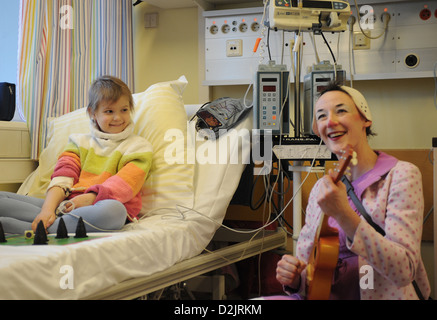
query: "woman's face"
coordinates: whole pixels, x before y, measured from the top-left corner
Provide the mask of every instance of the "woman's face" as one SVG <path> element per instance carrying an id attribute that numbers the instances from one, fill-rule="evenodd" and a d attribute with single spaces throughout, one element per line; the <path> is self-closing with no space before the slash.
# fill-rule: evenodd
<path id="1" fill-rule="evenodd" d="M 367 143 L 366 128 L 371 126 L 371 121 L 367 121 L 360 113 L 349 95 L 341 91 L 329 91 L 322 95 L 318 100 L 315 106 L 315 117 L 318 134 L 330 150 L 336 155 L 340 155 L 347 145 L 351 145 L 357 151 L 362 143 Z"/>

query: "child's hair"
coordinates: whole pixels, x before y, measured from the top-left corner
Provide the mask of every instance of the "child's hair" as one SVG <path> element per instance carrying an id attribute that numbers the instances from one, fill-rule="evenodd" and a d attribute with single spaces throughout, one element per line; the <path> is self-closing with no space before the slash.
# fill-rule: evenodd
<path id="1" fill-rule="evenodd" d="M 89 114 L 94 114 L 98 106 L 102 101 L 106 101 L 112 103 L 117 101 L 120 97 L 124 96 L 128 98 L 130 111 L 133 112 L 134 110 L 134 104 L 132 94 L 129 88 L 123 81 L 118 78 L 111 76 L 106 75 L 98 78 L 93 82 L 89 90 L 89 101 L 88 105 L 87 110 Z"/>

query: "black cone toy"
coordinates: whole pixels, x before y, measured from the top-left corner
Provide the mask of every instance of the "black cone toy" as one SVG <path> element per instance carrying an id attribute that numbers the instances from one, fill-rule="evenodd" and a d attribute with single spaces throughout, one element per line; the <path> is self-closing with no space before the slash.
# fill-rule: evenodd
<path id="1" fill-rule="evenodd" d="M 75 238 L 86 238 L 87 236 L 84 222 L 82 217 L 80 217 L 77 224 Z"/>
<path id="2" fill-rule="evenodd" d="M 3 228 L 1 221 L 0 223 L 0 243 L 5 243 L 7 242 Z"/>
<path id="3" fill-rule="evenodd" d="M 66 228 L 65 223 L 62 217 L 61 217 L 59 221 L 59 222 L 57 230 L 57 234 L 55 238 L 58 239 L 65 239 L 69 238 L 68 233 Z"/>
<path id="4" fill-rule="evenodd" d="M 43 222 L 42 220 L 38 223 L 37 228 L 34 237 L 34 245 L 47 245 L 48 240 L 46 230 Z"/>

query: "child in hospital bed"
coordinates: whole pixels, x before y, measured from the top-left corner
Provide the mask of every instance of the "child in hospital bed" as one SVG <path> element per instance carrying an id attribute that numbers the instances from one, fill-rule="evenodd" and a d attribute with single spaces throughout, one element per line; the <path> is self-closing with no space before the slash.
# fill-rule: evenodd
<path id="1" fill-rule="evenodd" d="M 35 229 L 41 220 L 49 233 L 56 233 L 59 221 L 58 216 L 62 215 L 68 232 L 75 232 L 79 217 L 83 218 L 87 232 L 91 232 L 120 230 L 126 222 L 135 220 L 142 206 L 141 189 L 150 169 L 152 160 L 152 146 L 147 140 L 133 133 L 134 127 L 131 117 L 134 108 L 132 94 L 124 82 L 111 76 L 105 76 L 97 79 L 90 87 L 87 111 L 91 121 L 90 134 L 72 134 L 66 147 L 59 157 L 44 199 L 40 199 L 7 192 L 0 192 L 0 220 L 6 233 L 22 234 L 26 230 Z"/>

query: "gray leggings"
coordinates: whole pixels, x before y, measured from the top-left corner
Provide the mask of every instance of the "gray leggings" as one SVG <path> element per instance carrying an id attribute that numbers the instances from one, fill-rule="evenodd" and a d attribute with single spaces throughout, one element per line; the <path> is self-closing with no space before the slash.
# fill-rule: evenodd
<path id="1" fill-rule="evenodd" d="M 100 201 L 93 205 L 79 208 L 72 210 L 71 215 L 66 213 L 63 217 L 68 233 L 75 233 L 79 216 L 84 220 L 87 232 L 107 232 L 120 230 L 124 225 L 126 221 L 127 213 L 125 206 L 119 201 L 110 199 Z M 40 212 L 45 199 L 36 198 L 8 192 L 0 192 L 0 219 L 5 233 L 22 234 L 27 230 L 31 230 L 31 224 Z M 53 224 L 48 229 L 48 233 L 56 233 L 59 221 L 58 217 Z"/>

